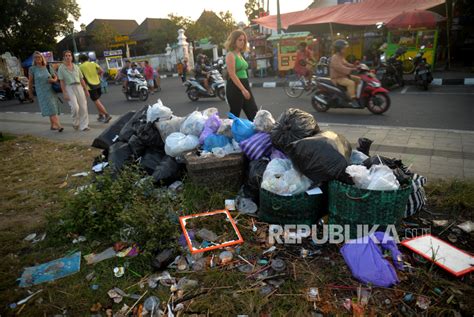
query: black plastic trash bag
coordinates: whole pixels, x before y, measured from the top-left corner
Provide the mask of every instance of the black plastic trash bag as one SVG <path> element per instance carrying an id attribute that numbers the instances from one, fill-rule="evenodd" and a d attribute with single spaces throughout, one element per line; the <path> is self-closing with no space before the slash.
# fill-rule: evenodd
<path id="1" fill-rule="evenodd" d="M 299 109 L 291 108 L 281 114 L 279 118 L 271 132 L 272 143 L 278 148 L 286 153 L 288 147 L 291 143 L 314 135 L 320 131 L 319 127 L 314 117 L 310 114 Z"/>
<path id="2" fill-rule="evenodd" d="M 133 116 L 136 112 L 128 112 L 116 120 L 102 132 L 99 136 L 95 138 L 92 144 L 92 148 L 93 147 L 101 149 L 108 150 L 113 143 L 113 141 L 120 132 L 125 125 Z"/>
<path id="3" fill-rule="evenodd" d="M 123 165 L 129 161 L 133 158 L 133 154 L 128 144 L 123 142 L 118 142 L 109 147 L 111 148 L 110 149 L 108 158 L 110 163 L 114 170 L 114 171 L 118 171 L 122 169 Z"/>
<path id="4" fill-rule="evenodd" d="M 351 153 L 352 149 L 350 144 L 345 137 L 334 132 L 330 131 L 326 131 L 311 137 L 294 142 L 290 145 L 289 156 L 296 168 L 302 173 L 309 178 L 317 185 L 323 182 L 338 179 L 341 177 L 345 179 L 345 170 L 349 163 Z"/>
<path id="5" fill-rule="evenodd" d="M 359 138 L 358 141 L 358 146 L 356 149 L 361 152 L 368 156 L 370 156 L 370 153 L 369 155 L 371 145 L 373 142 L 374 141 L 367 138 Z"/>
<path id="6" fill-rule="evenodd" d="M 165 155 L 156 167 L 154 172 L 152 176 L 156 183 L 163 183 L 166 185 L 170 184 L 175 181 L 179 179 L 179 173 L 180 167 L 174 158 L 167 155 Z"/>
<path id="7" fill-rule="evenodd" d="M 146 114 L 148 107 L 149 106 L 144 106 L 141 110 L 137 111 L 133 116 L 123 127 L 120 131 L 119 136 L 119 140 L 123 142 L 128 142 L 131 137 L 138 131 L 139 127 L 146 124 Z"/>
<path id="8" fill-rule="evenodd" d="M 159 131 L 154 123 L 150 122 L 149 122 L 139 126 L 136 133 L 137 137 L 141 140 L 141 143 L 147 147 L 152 147 L 156 149 L 164 150 L 164 143 L 159 132 Z"/>
<path id="9" fill-rule="evenodd" d="M 260 188 L 262 181 L 263 175 L 269 162 L 271 162 L 267 159 L 263 159 L 251 161 L 248 168 L 248 175 L 246 183 L 244 184 L 243 193 L 245 196 L 250 198 L 257 203 L 259 203 L 259 194 Z"/>
<path id="10" fill-rule="evenodd" d="M 145 154 L 140 158 L 140 162 L 139 165 L 150 175 L 152 175 L 159 164 L 163 158 L 163 153 L 157 150 L 149 149 L 145 152 Z"/>
<path id="11" fill-rule="evenodd" d="M 133 153 L 137 158 L 143 156 L 146 150 L 146 147 L 138 136 L 134 135 L 131 135 L 133 136 L 129 139 L 128 143 Z"/>

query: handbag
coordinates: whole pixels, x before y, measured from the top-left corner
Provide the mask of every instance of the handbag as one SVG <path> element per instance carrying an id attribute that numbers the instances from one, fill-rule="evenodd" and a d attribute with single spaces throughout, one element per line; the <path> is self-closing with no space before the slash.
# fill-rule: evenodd
<path id="1" fill-rule="evenodd" d="M 57 80 L 56 82 L 52 83 L 51 82 L 52 89 L 53 87 L 54 92 L 59 93 L 63 92 L 62 91 L 60 84 Z M 54 72 L 55 71 L 52 71 L 50 66 L 48 64 L 48 72 L 54 77 L 56 76 Z"/>

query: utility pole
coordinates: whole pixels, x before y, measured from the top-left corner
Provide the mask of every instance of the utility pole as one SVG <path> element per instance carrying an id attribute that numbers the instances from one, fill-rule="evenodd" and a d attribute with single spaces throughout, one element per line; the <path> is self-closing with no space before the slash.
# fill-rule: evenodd
<path id="1" fill-rule="evenodd" d="M 277 0 L 277 33 L 280 34 L 281 34 L 282 25 L 281 24 L 280 6 L 280 2 L 281 1 Z"/>

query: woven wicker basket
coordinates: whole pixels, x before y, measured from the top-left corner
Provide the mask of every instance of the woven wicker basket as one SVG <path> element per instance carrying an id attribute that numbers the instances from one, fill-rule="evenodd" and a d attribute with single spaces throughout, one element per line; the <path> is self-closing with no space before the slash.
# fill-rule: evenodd
<path id="1" fill-rule="evenodd" d="M 262 188 L 260 190 L 260 197 L 259 218 L 264 221 L 273 224 L 302 224 L 311 225 L 317 223 L 317 221 L 322 215 L 322 203 L 323 195 L 309 195 L 305 193 L 289 196 L 281 196 L 270 192 Z"/>
<path id="2" fill-rule="evenodd" d="M 412 190 L 411 185 L 398 190 L 388 191 L 382 191 L 361 189 L 338 181 L 331 181 L 329 184 L 329 224 L 350 225 L 350 234 L 351 238 L 355 238 L 357 234 L 357 225 L 378 225 L 382 226 L 397 224 L 402 220 L 409 196 Z"/>
<path id="3" fill-rule="evenodd" d="M 222 158 L 212 156 L 205 158 L 198 156 L 196 152 L 191 152 L 184 155 L 189 179 L 195 184 L 215 189 L 221 189 L 238 190 L 242 184 L 245 171 L 244 162 L 244 157 L 243 153 L 238 153 L 227 155 Z"/>

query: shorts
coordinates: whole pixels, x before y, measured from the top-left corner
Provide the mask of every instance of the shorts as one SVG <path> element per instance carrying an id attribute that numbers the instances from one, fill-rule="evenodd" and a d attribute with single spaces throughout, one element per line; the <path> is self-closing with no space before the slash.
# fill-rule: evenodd
<path id="1" fill-rule="evenodd" d="M 148 86 L 154 87 L 154 80 L 152 79 L 148 80 L 147 81 Z"/>
<path id="2" fill-rule="evenodd" d="M 95 102 L 96 101 L 101 97 L 102 92 L 102 88 L 96 88 L 98 89 L 89 90 L 90 98 L 91 100 Z"/>

